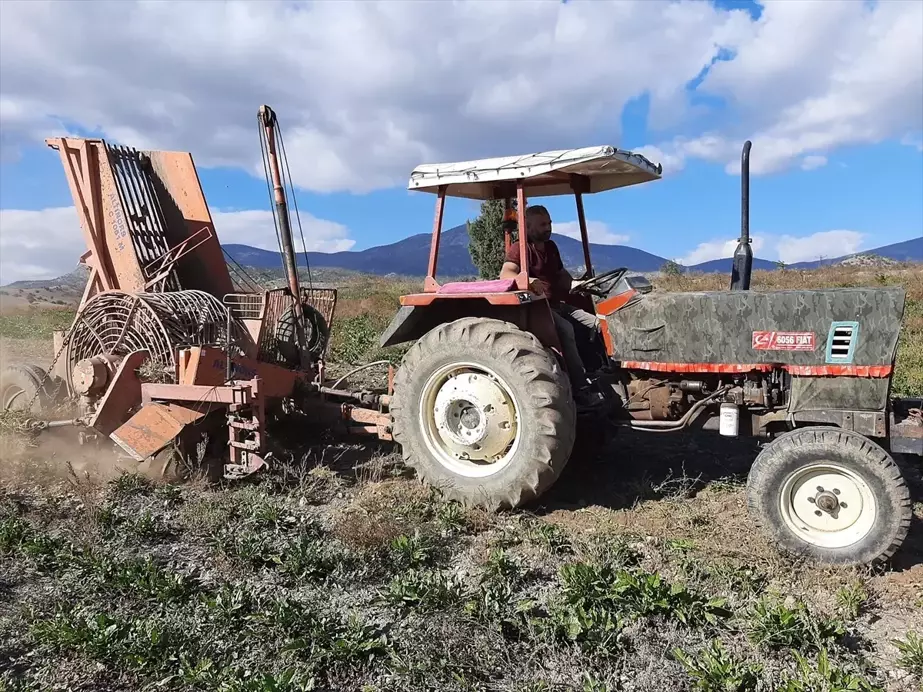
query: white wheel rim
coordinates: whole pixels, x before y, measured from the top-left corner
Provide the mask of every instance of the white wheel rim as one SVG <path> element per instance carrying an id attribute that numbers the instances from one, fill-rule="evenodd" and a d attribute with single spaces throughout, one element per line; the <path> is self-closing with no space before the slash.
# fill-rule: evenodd
<path id="1" fill-rule="evenodd" d="M 815 546 L 830 549 L 842 548 L 853 544 L 865 537 L 876 523 L 877 507 L 873 493 L 867 483 L 856 473 L 838 464 L 830 462 L 821 462 L 806 466 L 790 474 L 783 483 L 780 499 L 782 517 L 788 529 L 801 539 Z"/>
<path id="2" fill-rule="evenodd" d="M 419 418 L 423 439 L 430 454 L 443 466 L 453 473 L 469 478 L 481 478 L 497 473 L 506 467 L 517 451 L 520 441 L 519 429 L 520 409 L 509 385 L 492 370 L 480 364 L 463 362 L 448 364 L 434 372 L 424 385 L 421 396 Z"/>

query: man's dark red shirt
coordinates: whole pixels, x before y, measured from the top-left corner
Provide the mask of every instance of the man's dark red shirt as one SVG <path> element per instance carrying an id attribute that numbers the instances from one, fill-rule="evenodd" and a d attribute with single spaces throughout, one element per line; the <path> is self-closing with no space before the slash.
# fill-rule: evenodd
<path id="1" fill-rule="evenodd" d="M 556 280 L 559 273 L 564 269 L 558 248 L 553 241 L 549 240 L 543 243 L 540 250 L 534 243 L 527 243 L 528 263 L 528 274 L 539 281 L 546 295 L 552 301 L 565 301 L 569 292 L 560 290 L 560 283 Z M 520 265 L 520 243 L 516 240 L 505 254 L 505 260 Z"/>

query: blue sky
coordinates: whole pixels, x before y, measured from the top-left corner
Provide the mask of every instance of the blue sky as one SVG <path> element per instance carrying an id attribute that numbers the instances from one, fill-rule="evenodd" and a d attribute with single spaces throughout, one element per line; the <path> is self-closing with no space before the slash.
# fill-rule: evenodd
<path id="1" fill-rule="evenodd" d="M 86 28 L 37 60 L 37 40 L 56 26 L 28 3 L 6 10 L 0 31 L 0 124 L 4 130 L 0 168 L 0 282 L 64 273 L 74 267 L 83 246 L 58 155 L 40 140 L 55 134 L 94 135 L 135 146 L 191 150 L 222 241 L 273 247 L 266 186 L 258 167 L 257 107 L 266 101 L 276 109 L 284 130 L 310 246 L 319 250 L 364 249 L 430 230 L 434 198 L 404 189 L 413 165 L 605 143 L 640 151 L 665 167 L 661 181 L 586 198 L 586 211 L 595 240 L 632 245 L 661 256 L 695 262 L 728 255 L 740 224 L 740 180 L 734 168 L 743 138 L 752 138 L 751 226 L 758 256 L 793 261 L 830 257 L 923 236 L 923 12 L 916 3 L 871 4 L 863 10 L 856 2 L 696 3 L 568 3 L 560 8 L 515 3 L 495 11 L 496 29 L 515 21 L 535 32 L 538 49 L 513 56 L 514 46 L 496 46 L 476 16 L 483 6 L 454 9 L 461 17 L 438 17 L 438 6 L 402 2 L 385 6 L 384 15 L 399 23 L 445 24 L 453 36 L 434 45 L 445 65 L 419 64 L 434 52 L 423 45 L 408 50 L 399 36 L 385 35 L 365 3 L 308 7 L 312 27 L 320 24 L 334 40 L 342 30 L 367 47 L 365 58 L 344 54 L 343 74 L 333 77 L 297 46 L 279 57 L 286 84 L 269 84 L 258 66 L 246 75 L 207 51 L 182 53 L 182 38 L 121 61 L 118 42 L 107 37 L 107 23 L 140 17 L 168 36 L 178 18 L 128 1 L 87 11 Z M 294 32 L 282 6 L 264 3 L 218 11 L 218 3 L 183 3 L 190 33 L 198 22 L 237 27 L 238 54 L 265 49 L 271 61 L 275 40 L 248 27 L 256 21 Z M 544 200 L 561 230 L 573 231 L 573 200 Z M 623 42 L 614 67 L 586 62 L 594 42 L 607 51 L 614 37 Z M 471 70 L 463 51 L 484 41 L 495 54 L 480 58 L 497 71 Z M 446 227 L 477 215 L 477 203 L 449 200 Z M 18 13 L 18 31 L 10 33 L 12 14 Z M 829 51 L 832 38 L 843 50 Z"/>

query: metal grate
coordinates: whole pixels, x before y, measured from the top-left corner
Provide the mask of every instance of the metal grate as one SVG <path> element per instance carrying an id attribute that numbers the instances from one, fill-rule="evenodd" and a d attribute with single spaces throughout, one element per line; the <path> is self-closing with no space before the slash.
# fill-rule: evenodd
<path id="1" fill-rule="evenodd" d="M 853 359 L 856 345 L 858 329 L 858 324 L 854 322 L 836 322 L 831 325 L 827 350 L 827 363 L 851 363 Z"/>
<path id="2" fill-rule="evenodd" d="M 150 159 L 134 148 L 106 144 L 106 150 L 115 179 L 121 203 L 125 213 L 130 237 L 140 264 L 143 268 L 146 280 L 152 279 L 162 271 L 162 259 L 170 250 L 167 240 L 165 215 L 159 198 L 151 180 Z M 171 268 L 162 278 L 147 288 L 154 292 L 179 291 L 182 287 L 175 271 Z"/>
<path id="3" fill-rule="evenodd" d="M 308 304 L 315 308 L 322 316 L 329 330 L 332 324 L 337 298 L 337 290 L 334 288 L 315 288 L 301 288 L 303 302 Z"/>
<path id="4" fill-rule="evenodd" d="M 237 293 L 224 295 L 223 302 L 230 312 L 233 317 L 240 320 L 262 320 L 264 313 L 264 306 L 265 296 L 261 293 Z"/>

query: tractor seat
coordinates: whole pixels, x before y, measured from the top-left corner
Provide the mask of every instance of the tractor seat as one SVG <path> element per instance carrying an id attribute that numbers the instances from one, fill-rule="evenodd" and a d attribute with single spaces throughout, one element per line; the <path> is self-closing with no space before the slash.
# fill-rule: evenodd
<path id="1" fill-rule="evenodd" d="M 496 280 L 488 280 L 465 282 L 452 282 L 444 284 L 439 288 L 438 293 L 443 294 L 465 294 L 504 293 L 516 289 L 516 283 L 515 279 L 498 279 Z"/>

